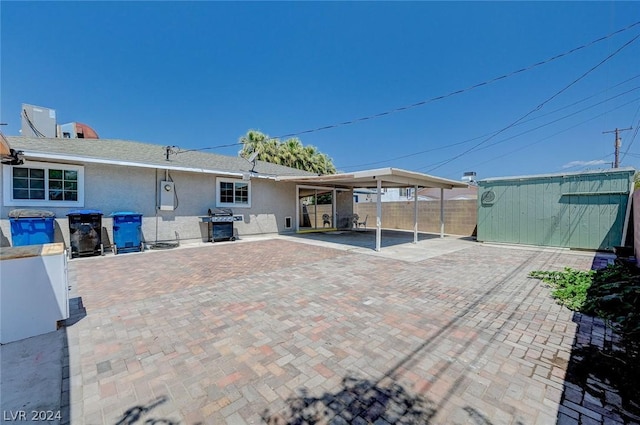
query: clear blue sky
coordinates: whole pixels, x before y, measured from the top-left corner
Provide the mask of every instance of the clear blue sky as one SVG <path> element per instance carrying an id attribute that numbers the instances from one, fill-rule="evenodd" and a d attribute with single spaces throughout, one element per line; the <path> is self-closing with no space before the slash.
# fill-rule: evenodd
<path id="1" fill-rule="evenodd" d="M 445 2 L 329 2 L 325 3 L 121 2 L 4 2 L 0 2 L 1 36 L 0 117 L 6 135 L 19 135 L 22 102 L 56 109 L 59 124 L 76 121 L 88 124 L 103 138 L 118 138 L 194 149 L 234 143 L 251 128 L 274 137 L 361 118 L 457 91 L 548 59 L 640 21 L 640 2 Z M 640 33 L 640 25 L 546 64 L 478 88 L 390 115 L 299 136 L 304 145 L 311 144 L 331 157 L 341 172 L 390 166 L 457 179 L 466 171 L 476 171 L 479 178 L 608 168 L 613 160 L 613 136 L 602 131 L 640 125 L 640 39 L 634 42 L 554 98 L 544 103 Z M 622 165 L 640 167 L 640 139 L 633 130 L 622 133 Z M 237 156 L 238 145 L 212 151 Z M 508 127 L 543 103 L 517 126 Z M 505 129 L 492 139 L 487 135 Z"/>

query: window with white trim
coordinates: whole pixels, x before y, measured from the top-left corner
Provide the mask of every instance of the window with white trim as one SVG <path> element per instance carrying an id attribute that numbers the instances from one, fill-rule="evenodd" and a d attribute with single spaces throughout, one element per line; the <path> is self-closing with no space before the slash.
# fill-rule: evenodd
<path id="1" fill-rule="evenodd" d="M 247 208 L 251 207 L 251 182 L 246 180 L 222 178 L 217 178 L 217 190 L 216 203 L 218 207 L 226 207 Z"/>
<path id="2" fill-rule="evenodd" d="M 6 205 L 13 206 L 83 206 L 84 200 L 84 167 L 80 166 L 63 164 L 31 162 L 27 162 L 20 166 L 3 166 L 3 192 Z"/>

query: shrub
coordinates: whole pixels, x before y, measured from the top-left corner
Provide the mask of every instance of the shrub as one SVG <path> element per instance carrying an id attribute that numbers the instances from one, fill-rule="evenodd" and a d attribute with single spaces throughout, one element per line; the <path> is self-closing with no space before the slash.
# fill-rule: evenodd
<path id="1" fill-rule="evenodd" d="M 617 263 L 597 271 L 583 271 L 566 268 L 562 271 L 531 271 L 530 276 L 541 280 L 552 288 L 551 295 L 560 304 L 572 310 L 603 318 L 627 339 L 635 343 L 640 339 L 640 270 L 635 265 L 626 263 Z"/>
<path id="2" fill-rule="evenodd" d="M 541 280 L 551 286 L 552 290 L 551 295 L 560 304 L 574 311 L 581 311 L 587 300 L 587 293 L 592 283 L 592 279 L 595 273 L 594 271 L 583 271 L 572 269 L 567 267 L 562 271 L 531 271 L 530 276 Z"/>

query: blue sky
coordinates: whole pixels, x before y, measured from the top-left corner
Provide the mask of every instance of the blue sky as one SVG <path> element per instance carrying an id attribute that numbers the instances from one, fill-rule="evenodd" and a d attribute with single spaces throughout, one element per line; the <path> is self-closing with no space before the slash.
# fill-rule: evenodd
<path id="1" fill-rule="evenodd" d="M 581 46 L 640 21 L 640 2 L 255 2 L 4 2 L 0 2 L 0 117 L 6 135 L 19 135 L 22 102 L 56 109 L 59 124 L 74 121 L 89 124 L 103 138 L 118 138 L 193 149 L 233 144 L 251 128 L 275 137 L 358 119 L 454 92 L 526 67 Z M 331 157 L 339 170 L 348 171 L 391 166 L 457 179 L 466 171 L 476 171 L 479 178 L 609 168 L 613 159 L 614 136 L 603 131 L 634 126 L 634 131 L 622 132 L 621 165 L 640 167 L 640 139 L 635 130 L 640 123 L 640 39 L 631 43 L 600 65 L 596 66 L 640 33 L 640 24 L 606 39 L 547 63 L 478 88 L 378 118 L 300 135 L 301 142 L 313 145 Z M 209 151 L 236 156 L 239 145 Z"/>

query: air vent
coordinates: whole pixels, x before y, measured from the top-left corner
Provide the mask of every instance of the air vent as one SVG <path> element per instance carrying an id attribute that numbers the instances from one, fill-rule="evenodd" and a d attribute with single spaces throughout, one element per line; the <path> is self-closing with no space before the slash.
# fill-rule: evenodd
<path id="1" fill-rule="evenodd" d="M 494 203 L 495 199 L 495 192 L 491 190 L 490 190 L 483 192 L 481 196 L 481 203 L 484 205 L 491 205 Z"/>

